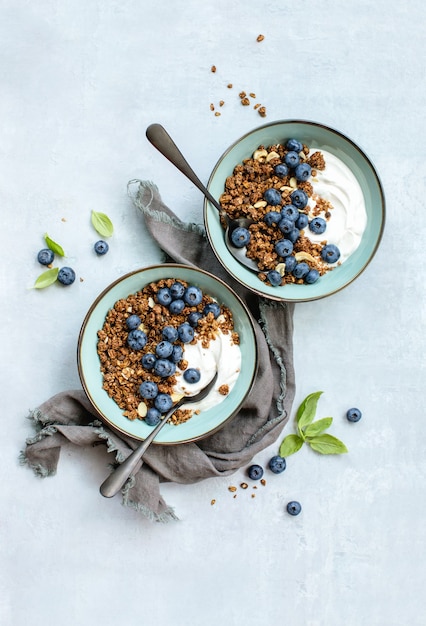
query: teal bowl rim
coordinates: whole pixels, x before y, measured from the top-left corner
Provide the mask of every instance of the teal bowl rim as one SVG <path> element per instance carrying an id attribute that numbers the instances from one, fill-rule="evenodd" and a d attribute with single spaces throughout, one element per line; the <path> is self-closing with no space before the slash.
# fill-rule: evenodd
<path id="1" fill-rule="evenodd" d="M 213 252 L 218 260 L 227 272 L 238 282 L 257 295 L 271 300 L 283 302 L 307 302 L 321 299 L 339 292 L 353 282 L 367 267 L 376 253 L 383 235 L 386 217 L 386 206 L 385 197 L 381 181 L 373 162 L 355 142 L 340 131 L 322 123 L 310 120 L 288 119 L 286 120 L 276 120 L 252 129 L 233 142 L 218 159 L 208 180 L 207 187 L 211 191 L 211 185 L 216 173 L 222 162 L 227 156 L 239 143 L 255 133 L 277 126 L 293 124 L 297 124 L 320 128 L 338 137 L 352 146 L 359 154 L 369 167 L 377 185 L 380 198 L 381 215 L 380 217 L 381 225 L 373 247 L 367 259 L 353 275 L 339 286 L 323 294 L 304 297 L 287 297 L 283 295 L 276 295 L 272 292 L 266 292 L 251 285 L 244 281 L 239 274 L 231 269 L 216 249 L 213 235 L 210 233 L 208 218 L 209 210 L 214 215 L 217 211 L 210 203 L 205 197 L 203 208 L 203 215 L 206 234 Z M 251 271 L 240 265 L 242 276 L 254 275 Z M 281 289 L 285 291 L 285 287 L 280 287 L 273 290 Z M 310 289 L 308 284 L 302 287 Z"/>
<path id="2" fill-rule="evenodd" d="M 151 265 L 129 272 L 118 278 L 107 286 L 95 299 L 88 310 L 83 320 L 79 333 L 77 344 L 77 366 L 80 379 L 85 394 L 100 420 L 105 423 L 115 432 L 142 442 L 146 438 L 132 434 L 116 425 L 99 407 L 86 381 L 84 373 L 81 352 L 86 329 L 92 314 L 101 301 L 116 285 L 137 274 L 158 269 L 171 270 L 178 268 L 201 274 L 222 285 L 238 302 L 245 313 L 252 337 L 254 353 L 254 364 L 252 372 L 243 396 L 238 404 L 226 418 L 216 426 L 197 435 L 175 441 L 152 441 L 156 445 L 177 445 L 197 441 L 218 432 L 238 413 L 242 405 L 251 392 L 257 376 L 259 364 L 258 353 L 258 347 L 254 322 L 248 307 L 242 299 L 225 281 L 202 269 L 179 263 L 164 263 Z"/>

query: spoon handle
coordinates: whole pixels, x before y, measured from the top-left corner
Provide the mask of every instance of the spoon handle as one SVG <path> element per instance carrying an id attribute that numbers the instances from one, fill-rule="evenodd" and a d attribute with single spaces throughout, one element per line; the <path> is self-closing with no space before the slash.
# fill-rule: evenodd
<path id="1" fill-rule="evenodd" d="M 177 402 L 169 411 L 142 443 L 107 477 L 100 487 L 100 493 L 105 497 L 110 498 L 117 494 L 134 471 L 149 446 L 154 439 L 167 422 L 173 413 L 181 404 Z"/>
<path id="2" fill-rule="evenodd" d="M 149 141 L 174 165 L 199 189 L 216 209 L 222 214 L 226 215 L 223 209 L 218 202 L 210 193 L 197 176 L 163 126 L 156 123 L 149 126 L 146 131 L 146 135 Z"/>

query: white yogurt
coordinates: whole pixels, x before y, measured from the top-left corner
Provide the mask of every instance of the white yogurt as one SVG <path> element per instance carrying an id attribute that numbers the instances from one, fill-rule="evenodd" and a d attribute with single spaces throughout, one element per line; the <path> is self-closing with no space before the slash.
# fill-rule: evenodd
<path id="1" fill-rule="evenodd" d="M 305 228 L 305 234 L 313 243 L 319 243 L 325 240 L 329 243 L 337 246 L 341 254 L 339 262 L 344 262 L 358 248 L 367 224 L 367 216 L 363 192 L 358 181 L 352 172 L 339 158 L 325 150 L 319 149 L 325 158 L 326 168 L 322 171 L 318 170 L 315 177 L 309 179 L 316 195 L 330 202 L 333 207 L 330 218 L 327 222 L 327 227 L 324 233 L 317 235 L 311 232 L 309 228 Z M 310 197 L 308 205 L 312 211 L 315 204 L 315 200 Z M 311 150 L 311 154 L 319 150 Z"/>
<path id="2" fill-rule="evenodd" d="M 201 375 L 198 383 L 187 383 L 183 377 L 183 371 L 177 370 L 181 375 L 177 376 L 177 382 L 174 388 L 175 393 L 186 395 L 195 395 L 205 387 L 212 379 L 217 369 L 218 375 L 215 385 L 206 398 L 197 403 L 186 403 L 184 407 L 194 411 L 204 411 L 222 402 L 227 397 L 218 392 L 221 385 L 227 385 L 231 391 L 239 375 L 241 367 L 241 351 L 239 345 L 233 343 L 231 333 L 225 334 L 219 329 L 216 338 L 211 340 L 208 348 L 203 347 L 200 340 L 193 344 L 185 344 L 183 357 L 188 363 L 188 367 L 198 369 Z"/>

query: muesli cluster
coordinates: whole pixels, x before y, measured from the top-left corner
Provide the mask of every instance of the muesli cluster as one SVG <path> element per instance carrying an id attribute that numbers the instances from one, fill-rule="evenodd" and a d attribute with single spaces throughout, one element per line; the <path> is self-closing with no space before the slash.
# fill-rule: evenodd
<path id="1" fill-rule="evenodd" d="M 322 151 L 313 151 L 296 139 L 290 139 L 284 144 L 278 144 L 267 147 L 262 145 L 248 158 L 234 168 L 233 174 L 226 179 L 225 190 L 219 199 L 230 218 L 250 217 L 254 222 L 248 229 L 237 228 L 232 235 L 232 242 L 237 247 L 247 247 L 246 255 L 257 263 L 261 280 L 276 287 L 290 283 L 312 284 L 339 262 L 340 252 L 336 245 L 327 243 L 326 229 L 333 212 L 332 204 L 315 193 L 313 182 L 318 172 L 325 169 L 326 163 Z M 319 235 L 325 232 L 323 241 L 312 241 L 309 237 L 309 232 Z"/>
<path id="2" fill-rule="evenodd" d="M 206 350 L 219 334 L 228 335 L 232 345 L 239 345 L 239 335 L 235 330 L 231 311 L 199 288 L 182 280 L 167 278 L 147 285 L 140 291 L 116 302 L 107 314 L 102 329 L 98 331 L 97 351 L 99 356 L 104 389 L 122 410 L 124 415 L 131 420 L 144 419 L 148 425 L 155 425 L 168 410 L 184 395 L 192 395 L 191 386 L 199 382 L 204 373 L 185 359 L 185 345 L 200 343 Z M 187 421 L 194 413 L 190 408 L 180 408 L 173 415 L 170 422 L 177 424 Z M 230 389 L 223 383 L 216 392 L 225 397 Z"/>

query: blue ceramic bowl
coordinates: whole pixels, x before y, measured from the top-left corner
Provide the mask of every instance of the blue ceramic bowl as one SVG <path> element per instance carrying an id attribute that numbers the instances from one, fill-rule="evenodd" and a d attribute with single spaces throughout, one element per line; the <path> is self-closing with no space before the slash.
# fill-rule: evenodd
<path id="1" fill-rule="evenodd" d="M 326 150 L 338 157 L 350 168 L 357 179 L 363 192 L 367 211 L 367 226 L 358 249 L 341 265 L 329 272 L 312 285 L 301 285 L 293 284 L 277 287 L 267 286 L 252 272 L 239 263 L 229 252 L 224 242 L 224 232 L 220 224 L 217 210 L 206 200 L 204 204 L 204 220 L 207 234 L 212 248 L 219 261 L 234 278 L 246 287 L 257 294 L 274 300 L 300 302 L 320 299 L 339 291 L 348 285 L 363 272 L 373 257 L 381 240 L 385 219 L 385 201 L 381 183 L 372 163 L 360 148 L 352 141 L 339 132 L 321 124 L 307 121 L 284 120 L 266 124 L 249 132 L 232 144 L 220 158 L 213 170 L 208 183 L 209 190 L 215 198 L 219 199 L 224 190 L 226 178 L 232 174 L 234 167 L 246 158 L 250 158 L 260 145 L 268 146 L 284 142 L 293 137 L 313 148 Z"/>
<path id="2" fill-rule="evenodd" d="M 235 328 L 240 336 L 240 347 L 242 354 L 241 371 L 232 390 L 220 404 L 193 417 L 188 421 L 177 426 L 169 424 L 165 425 L 156 438 L 154 443 L 175 444 L 197 440 L 215 432 L 236 414 L 252 388 L 257 371 L 257 350 L 254 327 L 251 317 L 244 303 L 225 283 L 207 272 L 179 264 L 164 264 L 145 268 L 128 274 L 115 281 L 98 296 L 85 317 L 79 336 L 77 353 L 78 369 L 82 385 L 90 402 L 101 419 L 115 430 L 140 440 L 144 440 L 153 429 L 141 420 L 130 420 L 122 415 L 122 411 L 101 386 L 103 382 L 97 350 L 97 332 L 102 328 L 107 313 L 119 299 L 126 298 L 131 294 L 135 293 L 151 282 L 166 278 L 184 280 L 199 287 L 231 310 L 233 314 Z"/>

